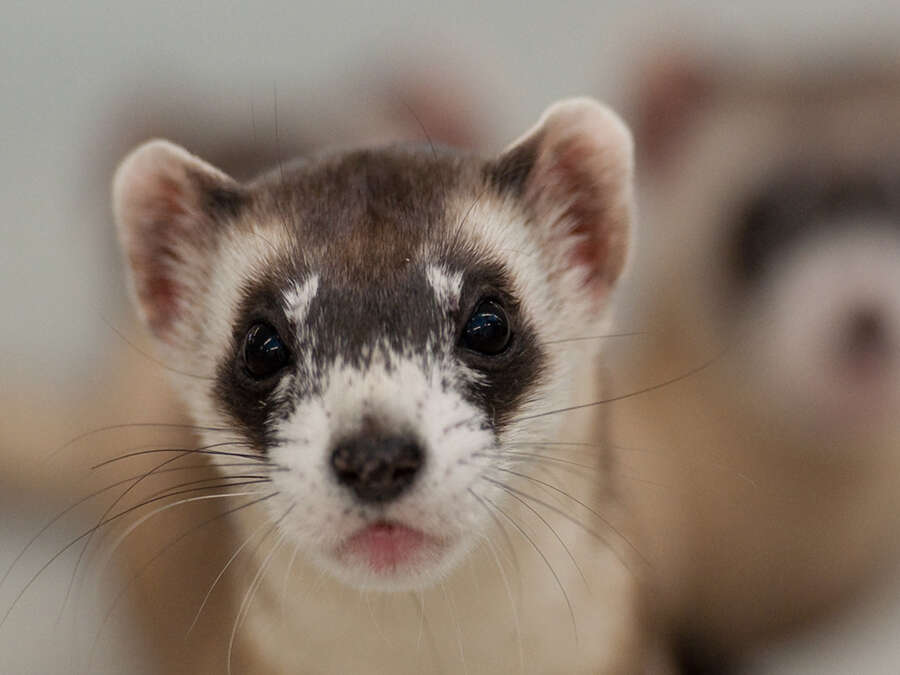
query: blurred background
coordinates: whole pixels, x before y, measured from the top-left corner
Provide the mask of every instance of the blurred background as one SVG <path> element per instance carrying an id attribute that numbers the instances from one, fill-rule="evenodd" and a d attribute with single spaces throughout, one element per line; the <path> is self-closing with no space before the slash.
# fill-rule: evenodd
<path id="1" fill-rule="evenodd" d="M 836 70 L 862 60 L 900 78 L 900 3 L 839 0 L 739 3 L 691 2 L 659 3 L 632 1 L 552 3 L 508 2 L 154 3 L 4 2 L 0 24 L 0 365 L 0 437 L 14 459 L 0 503 L 0 568 L 4 568 L 57 505 L 34 485 L 34 470 L 25 467 L 32 451 L 63 442 L 83 429 L 80 409 L 110 385 L 123 341 L 141 342 L 127 305 L 109 208 L 109 182 L 116 164 L 132 146 L 149 137 L 166 136 L 241 178 L 292 155 L 320 147 L 429 136 L 441 141 L 494 153 L 530 126 L 552 100 L 586 93 L 613 103 L 652 147 L 684 113 L 684 102 L 704 97 L 707 73 L 723 71 L 726 78 L 761 78 Z M 896 672 L 900 651 L 890 637 L 900 630 L 900 601 L 886 608 L 865 598 L 893 596 L 866 588 L 849 603 L 852 609 L 763 642 L 745 666 L 756 672 Z M 52 624 L 68 574 L 64 566 L 50 569 L 0 630 L 0 672 L 70 672 Z M 658 209 L 648 208 L 648 221 L 632 273 L 638 280 L 624 294 L 623 321 L 639 331 L 654 305 L 644 300 L 661 276 L 640 277 L 648 255 L 655 264 L 667 254 L 646 242 L 665 225 Z M 666 172 L 656 172 L 656 156 L 641 156 L 641 175 L 651 196 L 669 196 Z M 633 359 L 633 344 L 612 345 L 611 362 Z M 27 573 L 0 588 L 1 599 L 12 600 Z M 122 654 L 135 655 L 126 624 L 119 625 Z M 699 323 L 689 304 L 674 320 L 689 327 Z M 900 132 L 893 99 L 880 116 Z M 695 161 L 689 152 L 676 159 L 676 168 Z M 637 366 L 623 375 L 624 386 L 641 372 Z M 670 233 L 667 244 L 696 240 Z M 716 229 L 691 236 L 715 239 Z M 52 553 L 59 542 L 49 541 L 42 550 Z M 773 148 L 791 143 L 782 133 Z M 703 199 L 703 192 L 688 192 L 692 200 Z"/>

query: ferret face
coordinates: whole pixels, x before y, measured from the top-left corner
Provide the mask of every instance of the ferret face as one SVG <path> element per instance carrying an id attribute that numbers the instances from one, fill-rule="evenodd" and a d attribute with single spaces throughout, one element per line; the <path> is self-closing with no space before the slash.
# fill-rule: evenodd
<path id="1" fill-rule="evenodd" d="M 830 167 L 817 171 L 813 163 L 802 164 L 795 173 L 771 178 L 756 195 L 752 193 L 735 219 L 730 238 L 731 254 L 727 259 L 735 302 L 747 312 L 741 331 L 755 324 L 762 329 L 748 340 L 752 355 L 767 366 L 760 374 L 781 399 L 787 399 L 795 410 L 807 410 L 813 424 L 826 429 L 833 424 L 850 430 L 889 422 L 898 402 L 900 321 L 900 183 L 891 166 L 879 163 L 846 173 L 846 167 Z"/>
<path id="2" fill-rule="evenodd" d="M 649 179 L 655 220 L 678 232 L 682 251 L 667 272 L 683 280 L 681 306 L 696 305 L 682 325 L 696 334 L 715 335 L 725 348 L 731 345 L 730 360 L 739 362 L 735 387 L 769 420 L 810 430 L 822 437 L 888 427 L 900 390 L 897 350 L 900 340 L 900 151 L 894 139 L 900 102 L 896 86 L 865 86 L 863 78 L 845 85 L 799 81 L 711 85 L 690 130 L 670 147 L 684 171 L 680 174 L 665 168 Z"/>
<path id="3" fill-rule="evenodd" d="M 506 492 L 492 481 L 506 443 L 545 440 L 554 433 L 554 410 L 568 404 L 576 353 L 551 349 L 547 342 L 591 333 L 601 319 L 607 296 L 624 263 L 630 208 L 630 138 L 610 111 L 590 101 L 571 101 L 551 108 L 535 129 L 498 158 L 486 160 L 436 148 L 398 147 L 348 152 L 291 164 L 242 186 L 171 144 L 155 141 L 136 150 L 120 167 L 114 186 L 114 204 L 139 310 L 159 343 L 197 423 L 235 436 L 268 466 L 273 496 L 267 502 L 272 520 L 308 559 L 348 584 L 363 588 L 404 589 L 426 586 L 448 572 L 479 540 Z M 223 439 L 209 431 L 209 446 Z"/>

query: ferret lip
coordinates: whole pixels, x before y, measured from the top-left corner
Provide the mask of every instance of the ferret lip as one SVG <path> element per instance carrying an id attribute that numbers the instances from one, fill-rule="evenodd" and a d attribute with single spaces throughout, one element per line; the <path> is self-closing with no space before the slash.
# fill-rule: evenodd
<path id="1" fill-rule="evenodd" d="M 368 523 L 346 538 L 336 549 L 336 556 L 343 561 L 361 563 L 377 575 L 388 576 L 402 572 L 407 569 L 433 561 L 440 557 L 448 542 L 441 538 L 427 533 L 417 528 L 395 520 L 382 519 Z"/>

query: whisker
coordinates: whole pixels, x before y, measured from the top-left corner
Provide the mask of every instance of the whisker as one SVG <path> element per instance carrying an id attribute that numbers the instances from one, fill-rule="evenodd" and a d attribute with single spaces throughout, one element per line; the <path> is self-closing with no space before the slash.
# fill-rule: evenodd
<path id="1" fill-rule="evenodd" d="M 518 612 L 513 596 L 511 587 L 507 576 L 501 562 L 495 546 L 488 536 L 483 538 L 487 544 L 500 574 L 501 578 L 513 616 L 519 662 L 519 668 L 520 672 L 525 673 L 525 668 L 524 649 Z M 475 493 L 473 489 L 469 486 L 468 491 L 486 510 L 504 534 L 506 536 L 505 528 L 500 525 L 500 521 L 494 515 L 492 511 L 482 500 L 480 496 Z"/>
<path id="2" fill-rule="evenodd" d="M 417 599 L 417 605 L 419 608 L 419 613 L 420 619 L 416 642 L 416 653 L 419 654 L 421 647 L 421 641 L 424 633 L 425 613 L 425 599 L 423 591 L 419 590 L 414 593 L 414 599 Z"/>
<path id="3" fill-rule="evenodd" d="M 191 373 L 177 369 L 166 364 L 140 348 L 130 340 L 105 317 L 102 313 L 98 313 L 100 320 L 122 340 L 126 345 L 149 361 L 168 371 L 184 376 L 208 381 L 212 381 L 216 378 Z"/>
<path id="4" fill-rule="evenodd" d="M 288 590 L 288 586 L 294 564 L 298 555 L 300 547 L 300 542 L 298 541 L 295 545 L 287 567 L 283 582 L 280 606 L 280 614 L 282 626 L 284 624 L 286 615 L 286 598 Z"/>
<path id="5" fill-rule="evenodd" d="M 229 558 L 215 578 L 205 594 L 197 611 L 186 633 L 185 638 L 189 636 L 195 627 L 216 586 L 232 564 L 244 549 L 268 523 L 264 520 L 239 546 Z M 263 536 L 263 540 L 275 529 L 280 522 L 290 511 L 290 510 L 272 524 Z"/>
<path id="6" fill-rule="evenodd" d="M 493 455 L 499 457 L 522 457 L 529 460 L 563 464 L 602 473 L 604 471 L 599 467 L 560 458 L 556 457 L 550 457 L 536 453 L 519 452 L 509 451 L 495 451 Z M 491 455 L 487 453 L 480 453 L 476 456 L 490 457 Z"/>
<path id="7" fill-rule="evenodd" d="M 277 81 L 273 81 L 272 86 L 273 116 L 273 126 L 274 136 L 277 154 L 276 158 L 279 175 L 279 186 L 282 193 L 276 201 L 276 207 L 283 221 L 290 224 L 290 230 L 296 230 L 296 215 L 289 203 L 286 175 L 285 173 L 283 153 L 280 140 L 279 131 L 278 98 L 278 90 Z"/>
<path id="8" fill-rule="evenodd" d="M 644 453 L 666 458 L 678 463 L 683 463 L 706 467 L 712 467 L 737 477 L 755 489 L 759 489 L 759 484 L 752 477 L 728 464 L 707 459 L 700 459 L 693 457 L 686 457 L 681 453 L 672 454 L 668 451 L 650 448 L 633 447 L 609 443 L 566 442 L 547 442 L 514 441 L 503 443 L 507 446 L 531 446 L 544 448 L 565 447 L 592 449 L 610 449 L 623 452 Z M 574 464 L 583 468 L 603 471 L 598 468 L 580 464 L 558 458 L 547 457 L 536 453 L 536 458 L 543 457 L 544 461 L 553 461 Z M 676 487 L 659 483 L 660 487 Z M 634 480 L 638 478 L 629 477 Z M 508 453 L 512 451 L 502 451 Z M 621 475 L 618 471 L 616 475 Z M 520 453 L 526 455 L 529 453 Z"/>
<path id="9" fill-rule="evenodd" d="M 141 507 L 160 500 L 182 494 L 187 494 L 204 490 L 240 488 L 263 484 L 270 481 L 265 480 L 249 480 L 241 482 L 214 486 L 206 486 L 175 491 L 146 500 L 137 506 Z M 150 513 L 143 516 L 127 527 L 125 531 L 118 536 L 106 555 L 107 562 L 102 565 L 103 568 L 113 556 L 118 548 L 131 533 L 150 518 L 166 509 L 166 506 L 157 508 Z M 261 492 L 256 490 L 252 492 L 228 494 L 224 496 L 233 496 L 245 494 L 257 494 Z M 210 495 L 214 497 L 220 495 Z M 178 504 L 183 502 L 174 502 Z"/>
<path id="10" fill-rule="evenodd" d="M 569 597 L 558 575 L 547 557 L 536 544 L 530 535 L 507 513 L 489 498 L 482 495 L 481 497 L 509 521 L 516 529 L 532 546 L 542 559 L 554 578 L 566 602 L 572 623 L 574 636 L 576 645 L 578 644 L 578 636 L 576 620 L 574 610 Z"/>
<path id="11" fill-rule="evenodd" d="M 587 580 L 580 566 L 569 548 L 557 532 L 541 514 L 529 504 L 511 490 L 507 490 L 508 494 L 531 512 L 548 528 L 565 551 L 586 587 L 590 588 Z M 499 486 L 506 490 L 506 486 Z"/>
<path id="12" fill-rule="evenodd" d="M 178 484 L 168 486 L 162 490 L 157 491 L 144 497 L 144 504 L 150 503 L 160 497 L 170 496 L 179 492 L 183 493 L 187 491 L 180 489 L 193 485 L 216 481 L 238 481 L 236 482 L 224 482 L 196 487 L 195 491 L 207 489 L 221 489 L 254 485 L 271 482 L 270 477 L 253 475 L 239 475 L 223 476 L 199 480 L 183 482 Z M 96 544 L 97 549 L 101 548 L 110 530 L 107 530 L 101 534 Z"/>
<path id="13" fill-rule="evenodd" d="M 228 675 L 232 674 L 232 657 L 234 644 L 237 633 L 248 613 L 251 602 L 269 566 L 274 555 L 287 536 L 287 531 L 283 531 L 264 560 L 251 583 L 239 609 L 236 618 L 229 640 L 226 664 L 226 670 Z M 274 523 L 275 527 L 293 510 L 296 504 L 292 503 L 288 510 Z"/>
<path id="14" fill-rule="evenodd" d="M 552 345 L 594 340 L 641 336 L 650 335 L 651 333 L 644 331 L 636 331 L 634 332 L 625 332 L 588 336 L 584 336 L 546 341 L 541 344 L 545 345 Z"/>
<path id="15" fill-rule="evenodd" d="M 178 452 L 183 456 L 195 454 L 232 457 L 255 460 L 261 463 L 268 462 L 266 458 L 258 454 L 210 450 L 214 448 L 230 446 L 253 447 L 248 441 L 226 441 L 196 448 L 180 448 L 172 447 L 147 449 L 126 453 L 110 459 L 105 460 L 91 466 L 92 471 L 126 459 L 151 454 Z"/>
<path id="16" fill-rule="evenodd" d="M 613 532 L 644 562 L 649 565 L 649 563 L 624 534 L 597 511 L 576 497 L 548 482 L 523 473 L 499 467 L 494 467 L 496 470 L 511 474 L 541 485 L 577 503 L 596 517 Z M 561 509 L 525 493 L 486 476 L 481 477 L 507 490 L 511 490 L 522 496 L 553 510 L 563 517 L 578 525 L 587 532 L 593 534 L 609 546 L 608 541 L 588 528 Z"/>
<path id="17" fill-rule="evenodd" d="M 88 654 L 88 670 L 91 663 L 102 633 L 119 602 L 134 584 L 149 568 L 154 562 L 184 539 L 208 525 L 241 510 L 260 503 L 276 496 L 279 492 L 273 492 L 263 497 L 252 500 L 236 507 L 231 508 L 190 528 L 158 551 L 135 572 L 113 600 L 102 621 Z"/>
<path id="18" fill-rule="evenodd" d="M 46 569 L 77 543 L 102 527 L 121 518 L 139 508 L 145 506 L 150 502 L 146 502 L 126 509 L 112 516 L 77 536 L 69 542 L 46 562 L 40 568 L 17 594 L 0 620 L 1 629 L 10 615 L 20 600 Z M 207 495 L 181 500 L 162 508 L 168 508 L 187 503 L 204 500 L 254 494 L 259 492 L 241 492 L 215 495 Z M 177 494 L 158 496 L 154 501 L 178 495 Z M 194 492 L 199 490 L 195 488 L 183 492 Z"/>
<path id="19" fill-rule="evenodd" d="M 606 443 L 577 442 L 557 441 L 506 441 L 503 445 L 512 446 L 519 446 L 548 447 L 558 446 L 573 447 L 579 447 L 599 449 L 603 449 L 609 447 L 616 447 Z"/>
<path id="20" fill-rule="evenodd" d="M 496 453 L 498 457 L 525 457 L 528 461 L 541 462 L 545 462 L 551 464 L 562 464 L 567 467 L 572 467 L 573 472 L 576 468 L 589 470 L 598 473 L 605 473 L 602 468 L 560 458 L 544 456 L 536 453 L 508 452 L 500 452 Z M 675 489 L 675 486 L 654 481 L 630 474 L 626 473 L 621 470 L 617 470 L 615 474 L 617 479 L 625 479 L 669 489 Z M 631 467 L 625 467 L 627 470 Z"/>
<path id="21" fill-rule="evenodd" d="M 384 630 L 381 623 L 378 618 L 371 602 L 371 594 L 368 589 L 361 589 L 360 594 L 363 598 L 365 602 L 369 618 L 383 643 L 389 648 L 393 649 L 393 645 L 387 634 Z"/>
<path id="22" fill-rule="evenodd" d="M 436 161 L 438 158 L 436 149 L 432 139 L 420 117 L 416 113 L 412 107 L 399 92 L 395 92 L 395 94 L 402 104 L 414 119 L 420 128 L 430 148 L 433 157 Z"/>
<path id="23" fill-rule="evenodd" d="M 221 475 L 209 478 L 184 482 L 172 485 L 147 495 L 147 498 L 152 498 L 160 495 L 172 490 L 194 485 L 199 485 L 203 483 L 210 483 L 215 481 L 232 480 L 240 480 L 266 482 L 270 482 L 271 478 L 267 476 L 251 474 L 238 474 L 234 475 Z M 220 484 L 207 486 L 208 488 L 231 487 L 231 483 L 222 483 Z"/>
<path id="24" fill-rule="evenodd" d="M 655 455 L 659 457 L 665 457 L 679 463 L 686 463 L 706 467 L 712 467 L 734 475 L 752 487 L 758 489 L 759 485 L 752 477 L 730 465 L 712 460 L 708 459 L 700 459 L 693 457 L 685 457 L 682 453 L 678 453 L 674 456 L 665 451 L 648 448 L 641 448 L 614 444 L 610 444 L 609 447 L 617 451 L 625 452 L 644 453 Z"/>
<path id="25" fill-rule="evenodd" d="M 215 432 L 233 432 L 233 430 L 228 428 L 205 426 L 183 423 L 172 423 L 141 422 L 137 423 L 126 423 L 109 425 L 93 429 L 82 433 L 76 436 L 57 448 L 51 451 L 43 460 L 48 461 L 54 458 L 61 452 L 82 440 L 96 434 L 125 429 L 150 428 Z"/>
<path id="26" fill-rule="evenodd" d="M 0 579 L 1 588 L 21 558 L 25 555 L 40 537 L 44 533 L 56 523 L 79 506 L 93 498 L 105 493 L 119 486 L 138 478 L 143 474 L 136 474 L 120 480 L 78 499 L 44 524 L 29 540 L 7 567 Z M 158 470 L 157 474 L 190 470 L 200 468 L 210 468 L 209 464 L 178 467 Z M 235 463 L 218 465 L 221 467 L 232 466 L 243 466 L 258 465 L 255 463 Z"/>
<path id="27" fill-rule="evenodd" d="M 100 516 L 100 522 L 135 488 L 146 479 L 154 474 L 163 467 L 195 452 L 208 452 L 212 448 L 223 447 L 233 443 L 223 442 L 186 450 L 177 450 L 180 454 L 175 457 L 170 458 L 157 465 L 138 478 L 119 495 L 106 509 Z M 64 598 L 60 614 L 65 610 L 82 561 L 91 543 L 93 536 L 93 531 L 87 538 L 80 552 L 73 569 L 73 573 Z M 126 454 L 131 456 L 155 453 L 158 449 L 151 450 L 141 450 Z M 119 458 L 115 458 L 92 467 L 92 470 L 111 463 Z M 144 503 L 149 503 L 154 500 L 149 500 Z M 164 451 L 169 449 L 164 447 Z"/>
<path id="28" fill-rule="evenodd" d="M 659 383 L 624 394 L 614 396 L 587 403 L 574 405 L 548 411 L 527 415 L 517 419 L 522 421 L 589 408 L 628 399 L 658 390 L 694 376 L 705 370 L 717 362 L 727 350 L 723 351 L 711 359 L 692 369 L 682 374 Z"/>
<path id="29" fill-rule="evenodd" d="M 510 538 L 508 533 L 495 513 L 484 505 L 489 516 L 500 533 L 506 546 L 509 550 L 511 564 L 518 578 L 520 577 L 520 570 L 517 558 L 515 552 L 515 548 Z M 473 494 L 478 500 L 478 496 Z M 471 488 L 469 490 L 471 493 Z"/>
<path id="30" fill-rule="evenodd" d="M 455 625 L 460 659 L 463 667 L 463 672 L 467 675 L 468 670 L 463 643 L 464 643 L 462 628 L 456 613 L 454 605 L 446 589 L 446 585 L 441 581 L 440 587 L 450 612 L 451 617 Z"/>

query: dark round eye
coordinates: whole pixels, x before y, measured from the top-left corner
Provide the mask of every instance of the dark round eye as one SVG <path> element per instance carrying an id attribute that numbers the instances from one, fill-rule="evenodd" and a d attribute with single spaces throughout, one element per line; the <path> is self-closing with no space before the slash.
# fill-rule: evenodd
<path id="1" fill-rule="evenodd" d="M 511 332 L 507 315 L 503 307 L 497 302 L 493 300 L 481 300 L 469 319 L 463 331 L 461 338 L 461 345 L 467 349 L 487 355 L 497 355 L 504 351 L 510 342 Z"/>
<path id="2" fill-rule="evenodd" d="M 243 352 L 245 367 L 250 376 L 257 380 L 261 380 L 273 375 L 288 363 L 289 357 L 288 349 L 281 339 L 276 329 L 267 323 L 259 323 L 253 325 L 246 335 Z"/>

